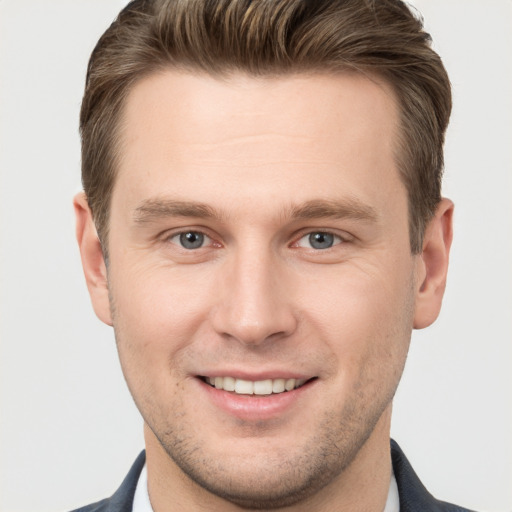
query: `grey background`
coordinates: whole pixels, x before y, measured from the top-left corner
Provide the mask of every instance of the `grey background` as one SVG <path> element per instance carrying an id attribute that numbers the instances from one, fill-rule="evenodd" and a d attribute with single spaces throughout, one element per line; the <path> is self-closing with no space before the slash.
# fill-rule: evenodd
<path id="1" fill-rule="evenodd" d="M 0 372 L 0 510 L 5 512 L 64 511 L 112 494 L 143 445 L 141 420 L 128 394 L 119 368 L 111 329 L 98 322 L 91 310 L 75 242 L 71 198 L 80 188 L 77 121 L 87 60 L 94 43 L 125 2 L 118 0 L 0 0 Z M 414 334 L 407 368 L 396 399 L 392 432 L 406 452 L 426 486 L 440 498 L 485 511 L 512 511 L 512 87 L 512 1 L 416 0 L 448 69 L 454 86 L 455 106 L 447 142 L 445 194 L 456 202 L 455 235 L 448 286 L 442 316 L 432 328 Z"/>

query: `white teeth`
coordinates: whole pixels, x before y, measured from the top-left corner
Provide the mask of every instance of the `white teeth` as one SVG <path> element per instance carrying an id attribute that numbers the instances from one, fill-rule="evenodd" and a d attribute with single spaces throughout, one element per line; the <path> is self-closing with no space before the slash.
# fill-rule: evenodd
<path id="1" fill-rule="evenodd" d="M 275 393 L 280 393 L 285 391 L 285 379 L 275 379 L 272 384 L 272 392 Z"/>
<path id="2" fill-rule="evenodd" d="M 253 395 L 267 395 L 281 393 L 285 391 L 290 391 L 303 385 L 307 379 L 284 379 L 280 378 L 274 379 L 269 379 L 258 381 L 250 381 L 241 379 L 237 379 L 228 376 L 226 377 L 206 377 L 205 381 L 217 389 L 234 392 L 238 394 Z"/>
<path id="3" fill-rule="evenodd" d="M 240 379 L 236 379 L 235 386 L 235 393 L 240 394 L 253 394 L 254 390 L 254 386 L 252 381 L 248 381 Z"/>
<path id="4" fill-rule="evenodd" d="M 232 377 L 224 377 L 223 380 L 223 389 L 227 391 L 235 391 L 236 385 L 236 379 L 235 379 Z"/>
<path id="5" fill-rule="evenodd" d="M 258 381 L 254 382 L 254 394 L 259 395 L 268 395 L 272 394 L 273 388 L 272 379 L 267 379 L 269 380 Z"/>
<path id="6" fill-rule="evenodd" d="M 285 382 L 285 387 L 286 391 L 290 391 L 294 389 L 295 387 L 295 379 L 287 379 Z"/>

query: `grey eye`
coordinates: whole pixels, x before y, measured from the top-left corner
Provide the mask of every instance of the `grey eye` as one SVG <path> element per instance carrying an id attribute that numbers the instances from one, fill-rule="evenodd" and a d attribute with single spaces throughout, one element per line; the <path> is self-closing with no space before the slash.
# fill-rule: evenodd
<path id="1" fill-rule="evenodd" d="M 197 249 L 203 246 L 205 239 L 205 235 L 199 232 L 191 231 L 183 233 L 177 235 L 179 238 L 179 243 L 183 248 L 192 250 Z"/>
<path id="2" fill-rule="evenodd" d="M 344 240 L 338 235 L 329 232 L 323 231 L 316 231 L 305 235 L 297 242 L 297 246 L 309 249 L 322 250 L 330 249 L 330 248 L 343 242 Z"/>
<path id="3" fill-rule="evenodd" d="M 333 234 L 324 232 L 315 232 L 308 235 L 308 239 L 309 243 L 312 248 L 321 250 L 330 248 L 334 245 L 335 237 Z"/>

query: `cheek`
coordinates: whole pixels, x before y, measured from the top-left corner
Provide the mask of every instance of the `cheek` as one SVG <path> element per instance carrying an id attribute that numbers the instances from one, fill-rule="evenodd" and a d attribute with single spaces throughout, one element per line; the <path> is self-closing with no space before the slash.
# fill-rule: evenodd
<path id="1" fill-rule="evenodd" d="M 355 267 L 347 266 L 323 281 L 330 284 L 322 289 L 314 286 L 307 286 L 311 291 L 302 309 L 314 333 L 327 341 L 330 351 L 337 362 L 335 366 L 352 375 L 355 380 L 358 373 L 369 367 L 375 368 L 377 373 L 388 372 L 395 372 L 395 366 L 401 367 L 405 359 L 411 334 L 414 308 L 412 274 L 406 267 L 404 272 L 389 272 L 367 265 Z"/>
<path id="2" fill-rule="evenodd" d="M 110 286 L 115 334 L 120 362 L 127 383 L 134 400 L 146 420 L 151 424 L 157 422 L 161 414 L 166 415 L 165 424 L 175 424 L 171 416 L 182 410 L 181 399 L 182 387 L 187 376 L 182 364 L 191 341 L 201 327 L 201 311 L 208 311 L 203 302 L 203 297 L 190 282 L 170 278 L 170 269 L 155 268 L 143 270 L 134 267 L 130 270 L 111 276 Z M 163 412 L 162 403 L 173 403 L 174 407 Z"/>
<path id="3" fill-rule="evenodd" d="M 197 279 L 185 273 L 178 274 L 174 269 L 168 267 L 138 268 L 135 264 L 129 269 L 111 275 L 109 280 L 114 324 L 120 359 L 127 380 L 142 379 L 144 375 L 151 375 L 151 380 L 167 379 L 170 373 L 180 368 L 177 362 L 192 341 L 203 331 L 213 293 L 205 280 Z"/>
<path id="4" fill-rule="evenodd" d="M 114 316 L 119 321 L 132 324 L 135 333 L 157 336 L 163 328 L 173 326 L 173 331 L 181 326 L 186 327 L 191 317 L 195 317 L 207 308 L 207 299 L 213 294 L 207 280 L 203 279 L 192 271 L 186 271 L 163 265 L 146 266 L 142 268 L 133 265 L 113 276 L 109 283 L 114 307 Z"/>

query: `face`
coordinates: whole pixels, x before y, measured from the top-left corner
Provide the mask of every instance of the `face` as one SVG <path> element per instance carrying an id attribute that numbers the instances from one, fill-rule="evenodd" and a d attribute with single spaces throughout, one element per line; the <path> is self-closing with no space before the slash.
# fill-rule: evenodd
<path id="1" fill-rule="evenodd" d="M 386 85 L 358 75 L 300 76 L 259 79 L 238 75 L 224 80 L 169 71 L 138 82 L 128 98 L 122 126 L 122 158 L 113 193 L 110 219 L 108 285 L 92 296 L 98 315 L 108 323 L 113 322 L 123 371 L 135 401 L 147 425 L 148 458 L 165 460 L 166 471 L 232 503 L 259 508 L 293 504 L 341 481 L 362 456 L 364 446 L 372 442 L 388 445 L 391 401 L 403 368 L 413 325 L 419 285 L 425 275 L 423 257 L 411 255 L 407 219 L 407 196 L 395 165 L 394 148 L 399 120 L 393 94 Z"/>

